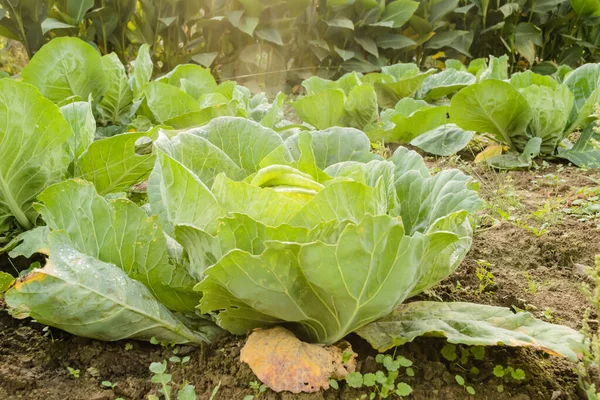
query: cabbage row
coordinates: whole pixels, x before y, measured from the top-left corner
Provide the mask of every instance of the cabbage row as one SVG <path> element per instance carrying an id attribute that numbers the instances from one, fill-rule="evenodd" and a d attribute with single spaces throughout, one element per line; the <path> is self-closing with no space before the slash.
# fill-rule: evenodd
<path id="1" fill-rule="evenodd" d="M 164 77 L 151 81 L 151 63 L 143 47 L 129 75 L 114 56 L 100 57 L 90 46 L 74 39 L 60 39 L 44 47 L 23 71 L 23 81 L 0 79 L 0 229 L 12 257 L 45 254 L 47 259 L 42 269 L 37 262 L 4 292 L 7 310 L 16 318 L 28 317 L 78 335 L 104 340 L 137 339 L 181 343 L 209 343 L 225 331 L 242 335 L 257 327 L 286 326 L 306 341 L 330 344 L 355 331 L 381 351 L 423 335 L 446 335 L 454 343 L 527 345 L 575 358 L 582 352 L 581 336 L 573 330 L 533 319 L 529 313 L 513 314 L 506 309 L 463 303 L 414 302 L 399 308 L 403 302 L 440 282 L 457 268 L 471 247 L 473 233 L 470 216 L 482 206 L 475 181 L 457 170 L 444 170 L 432 176 L 420 155 L 401 146 L 387 159 L 372 152 L 370 136 L 355 127 L 296 126 L 281 119 L 282 95 L 273 103 L 229 81 L 218 85 L 205 69 L 183 64 Z M 325 89 L 341 95 L 345 105 L 340 119 L 354 126 L 365 125 L 361 76 L 348 75 L 349 94 L 339 89 Z M 404 86 L 381 80 L 373 83 L 391 98 Z M 414 80 L 425 81 L 432 73 L 416 74 Z"/>

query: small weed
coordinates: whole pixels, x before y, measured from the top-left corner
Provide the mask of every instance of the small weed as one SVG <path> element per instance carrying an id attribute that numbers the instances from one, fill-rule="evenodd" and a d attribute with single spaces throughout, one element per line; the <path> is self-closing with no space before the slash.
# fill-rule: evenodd
<path id="1" fill-rule="evenodd" d="M 114 391 L 114 388 L 118 385 L 115 383 L 113 383 L 109 381 L 106 380 L 101 382 L 101 385 L 106 388 L 113 389 Z"/>
<path id="2" fill-rule="evenodd" d="M 471 395 L 475 395 L 476 392 L 475 391 L 473 387 L 469 385 L 467 385 L 465 379 L 460 375 L 455 375 L 455 379 L 457 383 L 465 389 L 467 393 L 468 393 Z"/>
<path id="3" fill-rule="evenodd" d="M 261 382 L 255 381 L 253 381 L 249 383 L 249 387 L 254 391 L 254 394 L 245 396 L 242 400 L 254 400 L 258 399 L 261 395 L 261 394 L 265 392 L 267 388 L 266 385 L 259 383 Z M 330 380 L 330 386 L 332 381 L 336 383 L 335 384 L 337 387 L 337 381 L 333 380 Z M 331 387 L 338 388 L 333 386 Z"/>
<path id="4" fill-rule="evenodd" d="M 495 285 L 494 276 L 488 269 L 494 265 L 484 260 L 477 260 L 478 265 L 476 269 L 476 275 L 479 281 L 479 287 L 475 294 L 480 295 L 485 292 L 486 288 L 490 287 Z"/>
<path id="5" fill-rule="evenodd" d="M 159 384 L 162 388 L 158 391 L 163 394 L 165 400 L 171 400 L 171 395 L 173 388 L 171 384 L 172 382 L 172 375 L 167 373 L 168 364 L 166 360 L 162 362 L 152 362 L 149 369 L 153 374 L 151 381 L 152 383 Z M 185 382 L 179 387 L 177 394 L 177 400 L 196 400 L 197 398 L 195 391 L 195 387 Z M 218 391 L 221 383 L 219 383 L 213 390 L 210 399 L 213 399 Z M 157 396 L 152 395 L 148 396 L 148 400 L 159 400 Z M 176 363 L 183 363 L 182 359 Z"/>
<path id="6" fill-rule="evenodd" d="M 130 343 L 126 343 L 125 346 L 125 351 L 129 351 L 133 349 L 133 345 Z"/>
<path id="7" fill-rule="evenodd" d="M 346 384 L 350 387 L 355 388 L 360 388 L 364 387 L 371 388 L 370 394 L 364 394 L 357 400 L 367 399 L 371 400 L 376 399 L 384 399 L 394 395 L 401 397 L 406 397 L 412 393 L 412 387 L 408 384 L 404 382 L 395 382 L 403 369 L 406 376 L 414 376 L 414 371 L 412 367 L 413 362 L 402 356 L 398 356 L 394 357 L 390 355 L 378 354 L 376 357 L 376 362 L 382 365 L 384 370 L 380 370 L 375 373 L 367 373 L 363 375 L 359 372 L 353 372 L 345 377 Z M 330 381 L 330 385 L 335 389 L 339 386 L 336 381 Z"/>
<path id="8" fill-rule="evenodd" d="M 500 382 L 497 386 L 497 391 L 501 393 L 504 392 L 504 384 L 513 381 L 523 381 L 526 377 L 525 371 L 517 367 L 516 369 L 510 366 L 504 367 L 501 365 L 496 365 L 493 370 L 493 375 L 500 379 Z"/>
<path id="9" fill-rule="evenodd" d="M 79 379 L 80 377 L 80 371 L 79 369 L 75 369 L 70 367 L 67 367 L 67 369 L 70 375 L 75 379 Z"/>
<path id="10" fill-rule="evenodd" d="M 527 280 L 527 288 L 524 290 L 531 295 L 535 295 L 538 291 L 539 290 L 552 284 L 548 281 L 541 282 L 535 281 L 531 275 L 530 276 L 529 272 L 525 271 L 524 275 Z"/>

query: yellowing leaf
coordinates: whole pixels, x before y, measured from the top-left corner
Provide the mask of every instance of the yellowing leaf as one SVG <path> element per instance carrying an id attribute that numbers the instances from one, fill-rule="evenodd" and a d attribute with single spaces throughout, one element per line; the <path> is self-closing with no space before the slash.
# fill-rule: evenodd
<path id="1" fill-rule="evenodd" d="M 261 381 L 275 392 L 288 391 L 295 393 L 306 392 L 317 392 L 322 389 L 329 389 L 329 378 L 340 379 L 355 371 L 356 365 L 355 361 L 356 355 L 347 342 L 340 342 L 341 345 L 324 346 L 316 344 L 305 343 L 296 338 L 293 333 L 281 327 L 276 327 L 269 329 L 257 329 L 249 337 L 241 352 L 241 361 L 246 362 Z M 347 362 L 343 362 L 344 354 L 352 354 Z"/>
<path id="2" fill-rule="evenodd" d="M 485 161 L 493 157 L 501 155 L 503 151 L 503 146 L 501 145 L 490 145 L 477 155 L 475 159 L 475 163 L 480 163 Z"/>
<path id="3" fill-rule="evenodd" d="M 436 60 L 441 57 L 446 57 L 445 52 L 441 51 L 440 51 L 430 57 L 434 60 Z"/>

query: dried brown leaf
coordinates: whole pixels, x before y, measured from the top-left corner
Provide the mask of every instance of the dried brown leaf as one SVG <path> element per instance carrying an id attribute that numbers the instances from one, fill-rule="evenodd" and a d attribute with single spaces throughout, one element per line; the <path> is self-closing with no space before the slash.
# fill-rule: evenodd
<path id="1" fill-rule="evenodd" d="M 316 392 L 322 389 L 329 389 L 329 378 L 341 379 L 356 369 L 356 353 L 353 353 L 349 343 L 343 341 L 335 345 L 329 346 L 305 343 L 296 338 L 293 333 L 281 327 L 276 327 L 269 329 L 257 329 L 249 337 L 241 352 L 241 361 L 246 362 L 261 381 L 275 392 L 288 391 L 295 393 L 306 392 Z M 344 352 L 352 354 L 347 362 L 343 362 L 343 356 Z"/>

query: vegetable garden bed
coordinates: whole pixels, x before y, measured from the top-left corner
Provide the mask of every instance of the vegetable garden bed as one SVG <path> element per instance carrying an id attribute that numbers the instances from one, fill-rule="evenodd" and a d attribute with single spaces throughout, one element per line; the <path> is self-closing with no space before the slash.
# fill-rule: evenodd
<path id="1" fill-rule="evenodd" d="M 459 166 L 469 173 L 475 172 L 482 182 L 481 196 L 485 199 L 509 210 L 512 216 L 539 228 L 545 221 L 533 218 L 532 213 L 544 209 L 556 196 L 561 203 L 542 217 L 552 222 L 540 237 L 512 220 L 475 232 L 472 249 L 459 269 L 432 292 L 446 301 L 467 301 L 500 306 L 535 307 L 534 315 L 579 329 L 587 303 L 581 293 L 582 265 L 592 266 L 600 241 L 599 220 L 579 221 L 579 216 L 562 212 L 575 200 L 585 198 L 585 192 L 597 187 L 598 172 L 557 165 L 530 171 L 493 172 L 461 162 Z M 102 342 L 73 336 L 56 329 L 43 330 L 44 326 L 28 321 L 16 321 L 2 311 L 0 315 L 0 399 L 113 399 L 119 397 L 139 400 L 149 393 L 158 394 L 158 386 L 151 382 L 150 363 L 168 359 L 174 355 L 171 349 L 136 341 Z M 487 348 L 484 361 L 474 361 L 481 371 L 480 377 L 466 377 L 476 391 L 476 399 L 577 399 L 578 395 L 573 363 L 526 349 L 496 348 Z M 255 392 L 248 385 L 257 379 L 246 365 L 238 361 L 243 339 L 229 336 L 214 345 L 201 348 L 178 346 L 178 357 L 191 357 L 186 365 L 170 364 L 174 382 L 195 384 L 199 399 L 207 399 L 217 384 L 222 382 L 215 399 L 240 399 Z M 455 381 L 455 374 L 465 375 L 463 369 L 440 354 L 446 342 L 440 339 L 423 338 L 398 350 L 414 362 L 415 378 L 408 378 L 415 399 L 472 399 Z M 362 393 L 371 393 L 366 389 L 330 391 L 303 395 L 264 393 L 259 399 L 356 399 Z M 526 380 L 508 382 L 503 393 L 497 391 L 499 380 L 492 371 L 496 364 L 524 369 Z M 374 360 L 376 353 L 362 340 L 354 336 L 350 339 L 359 355 L 360 367 L 365 373 L 379 367 Z M 494 275 L 493 282 L 479 294 L 480 282 L 476 271 L 483 266 Z M 431 161 L 430 166 L 444 168 L 449 166 L 447 160 Z M 483 221 L 487 215 L 499 217 L 494 211 L 487 209 L 479 213 Z M 75 380 L 66 367 L 80 370 L 80 376 Z M 102 380 L 118 385 L 113 390 L 102 387 Z M 2 262 L 2 271 L 13 271 L 5 257 Z"/>
<path id="2" fill-rule="evenodd" d="M 565 160 L 589 169 L 600 165 L 599 130 L 600 64 L 560 68 L 550 77 L 526 71 L 509 75 L 506 56 L 473 60 L 467 67 L 457 60 L 446 60 L 447 69 L 421 71 L 415 63 L 395 64 L 370 74 L 348 73 L 334 81 L 313 77 L 302 82 L 306 93 L 292 101 L 293 116 L 281 92 L 273 100 L 232 81 L 217 82 L 208 69 L 186 63 L 155 79 L 148 45 L 141 46 L 133 64 L 125 67 L 115 54 L 100 56 L 95 48 L 76 38 L 57 38 L 40 49 L 18 77 L 0 77 L 0 283 L 3 331 L 0 367 L 0 397 L 51 398 L 69 393 L 67 398 L 169 400 L 291 398 L 381 399 L 390 397 L 437 398 L 572 398 L 578 394 L 575 366 L 591 397 L 596 374 L 592 359 L 600 353 L 594 332 L 597 316 L 586 311 L 589 299 L 600 310 L 600 287 L 593 296 L 581 292 L 583 281 L 599 284 L 600 194 L 598 170 L 574 170 Z M 435 160 L 414 150 L 451 158 Z"/>

